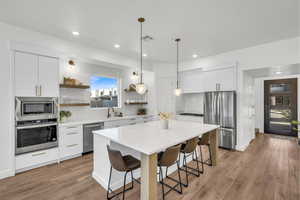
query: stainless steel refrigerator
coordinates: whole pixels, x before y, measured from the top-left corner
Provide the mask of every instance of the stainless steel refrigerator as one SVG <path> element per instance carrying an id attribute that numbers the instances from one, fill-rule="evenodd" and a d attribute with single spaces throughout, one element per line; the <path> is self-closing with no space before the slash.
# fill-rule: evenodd
<path id="1" fill-rule="evenodd" d="M 219 146 L 224 148 L 231 149 L 235 149 L 236 143 L 236 93 L 233 91 L 219 91 L 215 92 L 205 92 L 204 97 L 204 123 L 211 124 L 215 124 L 220 125 Z"/>

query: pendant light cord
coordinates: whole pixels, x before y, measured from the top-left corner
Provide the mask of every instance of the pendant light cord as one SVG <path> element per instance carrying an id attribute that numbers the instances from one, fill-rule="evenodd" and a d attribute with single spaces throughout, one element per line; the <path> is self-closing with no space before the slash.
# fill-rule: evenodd
<path id="1" fill-rule="evenodd" d="M 140 36 L 140 66 L 141 64 L 140 68 L 141 70 L 140 74 L 141 72 L 140 78 L 140 82 L 142 85 L 143 81 L 143 75 L 142 68 L 143 62 L 142 55 L 143 57 L 142 53 L 143 55 L 142 42 L 143 42 L 142 33 L 143 29 L 142 28 L 142 23 L 144 22 L 140 22 L 140 31 L 141 29 Z"/>
<path id="2" fill-rule="evenodd" d="M 179 49 L 178 44 L 180 40 L 181 39 L 176 39 L 177 49 L 177 61 L 176 59 L 177 69 L 176 67 L 177 71 L 177 75 L 176 73 L 177 77 L 177 83 L 176 81 L 177 85 L 177 90 L 179 87 L 179 79 L 178 81 L 179 73 L 179 66 L 178 68 L 179 64 L 179 57 L 178 59 Z"/>

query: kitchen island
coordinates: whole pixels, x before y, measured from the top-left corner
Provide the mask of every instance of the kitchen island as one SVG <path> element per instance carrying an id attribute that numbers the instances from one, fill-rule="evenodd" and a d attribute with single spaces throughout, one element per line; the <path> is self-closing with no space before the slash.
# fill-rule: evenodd
<path id="1" fill-rule="evenodd" d="M 169 129 L 162 129 L 160 121 L 154 121 L 146 123 L 108 129 L 94 131 L 94 163 L 93 178 L 106 189 L 109 177 L 110 163 L 107 152 L 106 145 L 110 145 L 112 149 L 116 149 L 121 151 L 123 155 L 129 154 L 141 160 L 141 171 L 137 170 L 134 174 L 135 178 L 141 177 L 141 200 L 157 200 L 157 153 L 163 151 L 167 148 L 198 136 L 201 137 L 202 134 L 209 132 L 211 141 L 212 161 L 213 166 L 217 164 L 217 153 L 218 143 L 217 139 L 218 125 L 213 125 L 184 121 L 170 120 Z M 112 180 L 112 188 L 116 189 L 122 186 L 122 173 L 118 173 L 117 171 L 113 171 Z M 169 169 L 170 173 L 176 169 Z"/>

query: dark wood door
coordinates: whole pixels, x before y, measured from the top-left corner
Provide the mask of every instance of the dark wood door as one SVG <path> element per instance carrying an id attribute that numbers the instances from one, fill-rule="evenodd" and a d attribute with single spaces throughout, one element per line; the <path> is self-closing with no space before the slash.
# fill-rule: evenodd
<path id="1" fill-rule="evenodd" d="M 265 106 L 264 115 L 264 132 L 267 133 L 277 134 L 291 136 L 297 136 L 297 132 L 291 124 L 291 120 L 297 120 L 297 78 L 289 79 L 266 80 L 264 83 L 264 108 Z"/>

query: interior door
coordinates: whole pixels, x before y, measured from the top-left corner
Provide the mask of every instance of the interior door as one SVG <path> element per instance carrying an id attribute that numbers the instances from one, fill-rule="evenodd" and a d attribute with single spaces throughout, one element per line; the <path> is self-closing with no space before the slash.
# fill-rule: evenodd
<path id="1" fill-rule="evenodd" d="M 291 121 L 297 120 L 297 78 L 287 79 L 268 80 L 264 82 L 264 104 L 265 108 L 264 115 L 264 128 L 265 133 L 269 133 L 282 135 L 293 136 L 297 136 L 297 132 L 291 124 Z"/>
<path id="2" fill-rule="evenodd" d="M 37 87 L 38 81 L 37 79 L 38 75 L 37 60 L 37 56 L 32 54 L 24 53 L 20 52 L 16 52 L 15 55 L 14 61 L 15 61 L 14 65 L 15 75 L 15 96 L 32 97 L 37 96 Z"/>
<path id="3" fill-rule="evenodd" d="M 59 62 L 57 58 L 47 57 L 43 56 L 39 56 L 38 58 L 38 62 L 39 70 L 38 69 L 39 74 L 38 78 L 39 78 L 40 91 L 40 95 L 43 97 L 58 97 L 59 95 Z"/>

